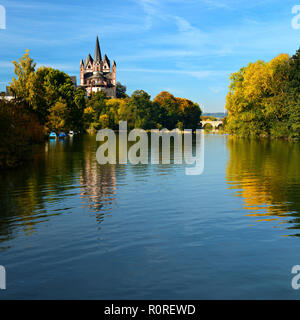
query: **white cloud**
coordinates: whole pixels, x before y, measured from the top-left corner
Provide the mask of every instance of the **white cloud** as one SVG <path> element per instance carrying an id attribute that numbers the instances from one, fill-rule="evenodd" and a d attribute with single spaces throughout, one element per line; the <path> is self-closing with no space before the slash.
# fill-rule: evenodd
<path id="1" fill-rule="evenodd" d="M 50 67 L 54 69 L 56 69 L 66 71 L 78 72 L 79 66 L 74 64 L 66 64 L 64 63 L 62 64 L 50 62 L 47 62 L 43 63 L 37 63 L 37 68 L 39 68 L 43 66 Z"/>
<path id="2" fill-rule="evenodd" d="M 183 70 L 161 69 L 157 69 L 137 68 L 122 68 L 117 70 L 119 71 L 117 72 L 140 72 L 145 73 L 166 74 L 173 74 L 186 75 L 191 76 L 198 79 L 202 79 L 211 77 L 222 76 L 226 75 L 227 73 L 226 71 L 222 71 L 202 70 L 197 71 Z"/>

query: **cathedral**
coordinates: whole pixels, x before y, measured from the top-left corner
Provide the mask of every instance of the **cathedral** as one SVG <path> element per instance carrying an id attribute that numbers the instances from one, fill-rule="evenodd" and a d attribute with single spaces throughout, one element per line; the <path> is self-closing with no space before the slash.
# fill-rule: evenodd
<path id="1" fill-rule="evenodd" d="M 99 42 L 98 35 L 96 41 L 96 46 L 94 60 L 90 54 L 87 57 L 85 61 L 81 60 L 80 67 L 80 86 L 84 87 L 87 91 L 87 95 L 90 96 L 92 92 L 102 91 L 106 93 L 108 97 L 115 98 L 116 96 L 116 63 L 114 60 L 112 66 L 106 54 L 104 56 L 102 60 L 102 57 Z"/>

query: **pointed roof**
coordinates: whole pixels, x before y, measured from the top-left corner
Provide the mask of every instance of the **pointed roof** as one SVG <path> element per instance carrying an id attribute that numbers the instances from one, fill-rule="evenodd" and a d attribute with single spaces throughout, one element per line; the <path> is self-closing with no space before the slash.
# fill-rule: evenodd
<path id="1" fill-rule="evenodd" d="M 117 67 L 116 66 L 116 63 L 114 59 L 113 61 L 113 66 Z"/>
<path id="2" fill-rule="evenodd" d="M 105 53 L 103 60 L 103 62 L 107 62 L 107 63 L 110 69 L 110 61 Z"/>
<path id="3" fill-rule="evenodd" d="M 100 47 L 99 43 L 99 39 L 97 35 L 96 43 L 95 56 L 95 62 L 100 62 L 102 60 Z"/>
<path id="4" fill-rule="evenodd" d="M 80 66 L 84 66 L 83 58 L 82 60 L 81 58 Z"/>
<path id="5" fill-rule="evenodd" d="M 87 66 L 90 60 L 91 62 L 92 63 L 93 63 L 93 59 L 90 54 L 89 54 L 86 59 L 85 62 L 85 66 Z"/>

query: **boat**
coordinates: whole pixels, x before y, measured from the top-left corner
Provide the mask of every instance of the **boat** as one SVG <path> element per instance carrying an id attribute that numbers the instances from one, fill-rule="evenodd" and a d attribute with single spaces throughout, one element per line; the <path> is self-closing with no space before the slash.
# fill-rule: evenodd
<path id="1" fill-rule="evenodd" d="M 59 135 L 59 139 L 65 139 L 66 138 L 66 134 L 63 132 L 62 131 Z"/>
<path id="2" fill-rule="evenodd" d="M 55 132 L 51 132 L 49 135 L 49 138 L 52 139 L 56 139 L 57 137 L 56 133 Z"/>

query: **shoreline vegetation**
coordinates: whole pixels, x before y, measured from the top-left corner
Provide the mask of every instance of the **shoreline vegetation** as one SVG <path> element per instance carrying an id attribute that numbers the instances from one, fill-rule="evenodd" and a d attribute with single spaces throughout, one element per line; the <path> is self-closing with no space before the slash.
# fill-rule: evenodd
<path id="1" fill-rule="evenodd" d="M 117 82 L 117 98 L 109 98 L 102 92 L 97 92 L 88 97 L 84 88 L 75 88 L 70 76 L 59 70 L 44 66 L 36 69 L 36 64 L 29 55 L 29 49 L 18 62 L 13 61 L 15 75 L 8 87 L 8 91 L 13 97 L 12 101 L 7 101 L 4 96 L 0 96 L 0 132 L 2 138 L 0 144 L 0 168 L 12 168 L 19 165 L 30 156 L 30 151 L 33 145 L 43 142 L 52 130 L 57 133 L 68 131 L 94 133 L 103 128 L 118 129 L 119 121 L 128 121 L 128 130 L 139 128 L 147 130 L 165 128 L 171 130 L 176 128 L 182 131 L 186 128 L 196 130 L 199 126 L 200 120 L 216 120 L 211 117 L 204 117 L 198 104 L 186 99 L 174 97 L 171 93 L 164 91 L 159 94 L 152 100 L 150 95 L 142 90 L 136 90 L 130 97 L 126 93 L 126 86 Z M 226 97 L 226 108 L 229 114 L 223 120 L 223 128 L 217 133 L 225 133 L 235 137 L 252 138 L 262 137 L 267 138 L 283 138 L 291 140 L 300 140 L 300 49 L 291 57 L 287 54 L 280 54 L 269 62 L 259 60 L 244 67 L 230 76 L 229 92 Z M 206 128 L 205 132 L 210 132 L 210 128 Z"/>
<path id="2" fill-rule="evenodd" d="M 70 76 L 59 70 L 44 66 L 36 69 L 36 64 L 29 55 L 29 50 L 26 50 L 24 56 L 17 61 L 13 61 L 15 75 L 8 87 L 8 91 L 13 98 L 11 101 L 7 101 L 4 95 L 0 97 L 0 132 L 1 136 L 0 147 L 0 168 L 13 168 L 19 165 L 29 157 L 33 145 L 44 141 L 51 131 L 58 133 L 71 131 L 92 134 L 101 129 L 109 128 L 114 130 L 118 129 L 119 121 L 127 121 L 128 129 L 140 128 L 144 130 L 165 128 L 171 130 L 177 128 L 181 130 L 185 128 L 194 130 L 198 128 L 202 111 L 198 104 L 187 99 L 174 97 L 170 92 L 163 91 L 152 100 L 150 95 L 142 90 L 136 90 L 130 97 L 126 93 L 126 87 L 117 82 L 117 98 L 108 98 L 104 92 L 97 92 L 88 97 L 84 88 L 75 88 Z"/>
<path id="3" fill-rule="evenodd" d="M 256 137 L 283 138 L 293 140 L 300 140 L 300 49 L 291 57 L 287 54 L 280 54 L 269 62 L 265 62 L 260 60 L 253 63 L 249 63 L 247 67 L 242 67 L 238 72 L 231 74 L 230 81 L 231 81 L 226 99 L 226 108 L 228 111 L 228 115 L 224 120 L 224 125 L 226 133 L 239 137 Z"/>

